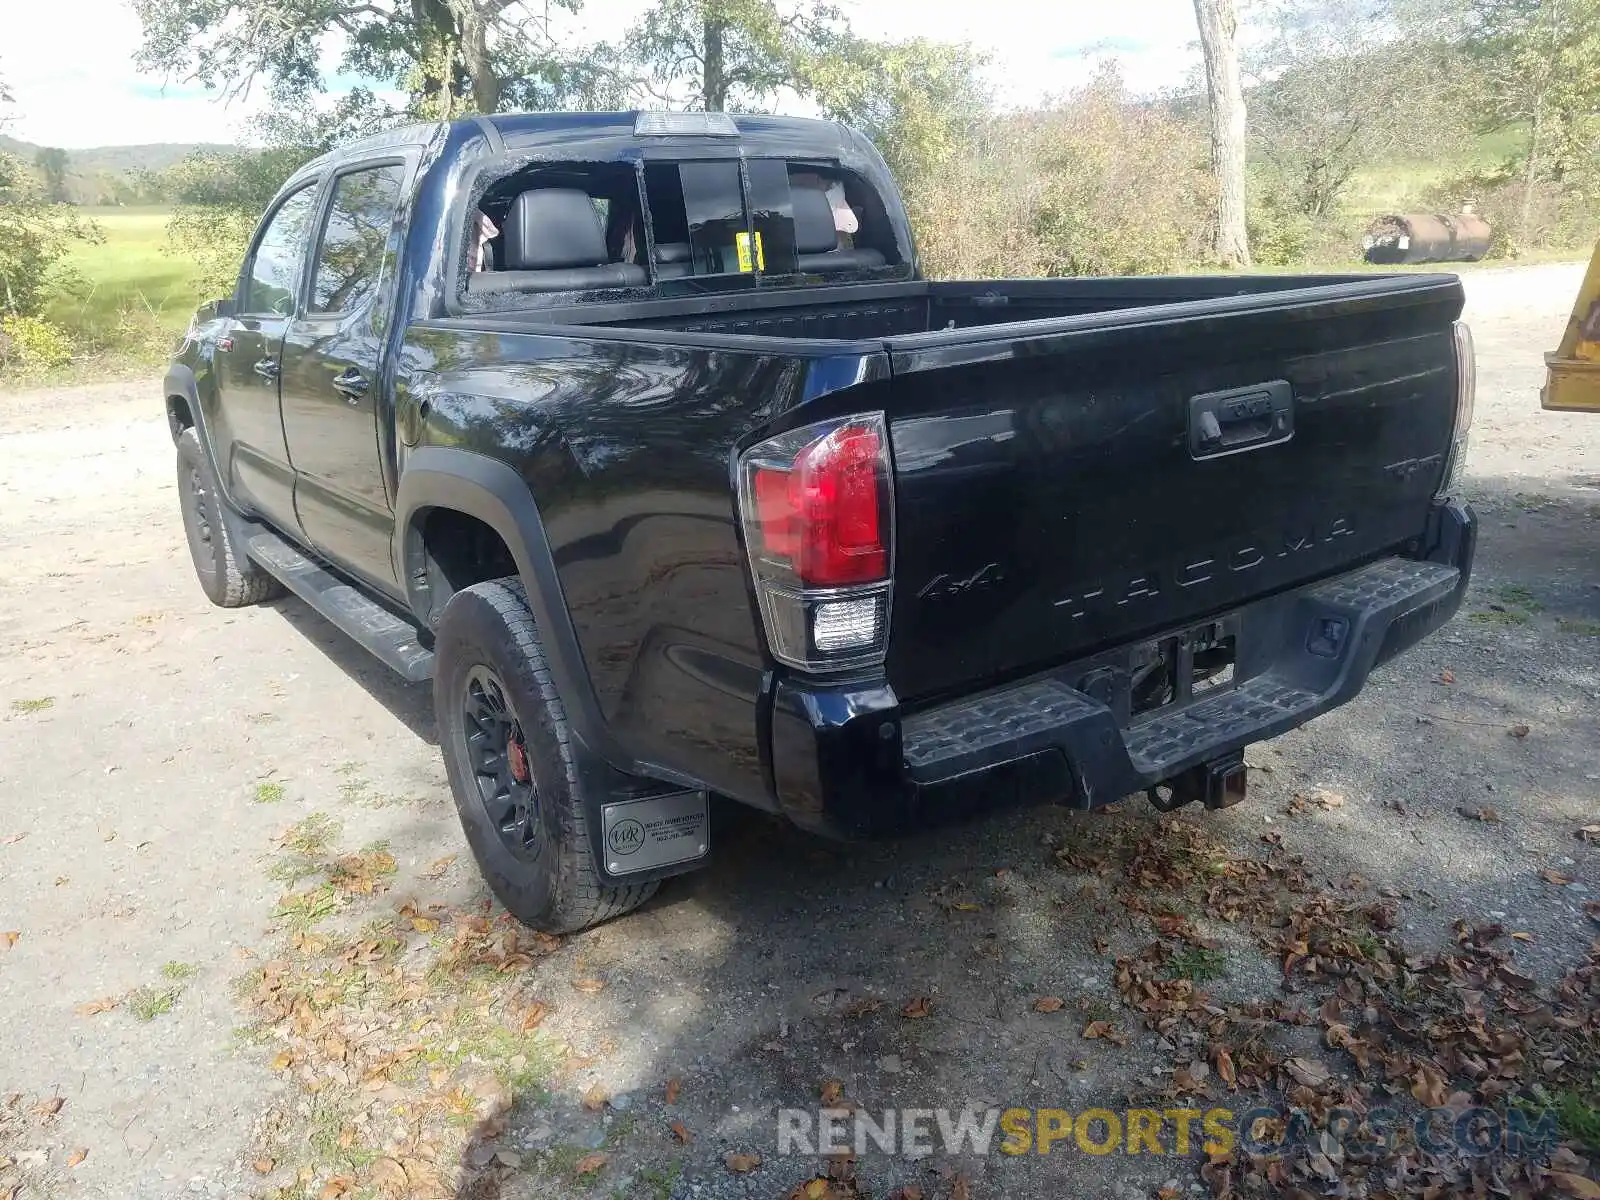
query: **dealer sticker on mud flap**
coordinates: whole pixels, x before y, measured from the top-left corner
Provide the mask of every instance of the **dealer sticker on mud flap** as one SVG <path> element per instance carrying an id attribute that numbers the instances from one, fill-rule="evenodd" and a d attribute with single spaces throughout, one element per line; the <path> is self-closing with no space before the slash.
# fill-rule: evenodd
<path id="1" fill-rule="evenodd" d="M 626 874 L 678 863 L 705 856 L 709 841 L 708 794 L 704 792 L 682 792 L 645 799 L 604 805 L 601 809 L 607 871 L 612 875 Z"/>

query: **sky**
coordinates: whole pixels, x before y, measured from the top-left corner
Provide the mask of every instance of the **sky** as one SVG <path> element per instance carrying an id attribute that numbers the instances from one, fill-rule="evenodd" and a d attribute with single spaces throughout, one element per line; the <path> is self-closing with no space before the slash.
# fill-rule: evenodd
<path id="1" fill-rule="evenodd" d="M 131 60 L 140 40 L 140 25 L 126 0 L 72 0 L 63 28 L 63 7 L 29 0 L 0 0 L 0 73 L 16 96 L 6 133 L 28 141 L 67 149 L 160 142 L 238 141 L 241 124 L 265 102 L 261 96 L 226 106 L 198 87 L 139 73 Z M 969 41 L 992 56 L 991 78 L 1003 103 L 1028 104 L 1081 83 L 1102 59 L 1116 58 L 1135 91 L 1151 91 L 1181 82 L 1199 59 L 1191 0 L 999 0 L 961 4 L 937 0 L 846 0 L 844 6 L 857 32 L 875 38 L 925 37 Z M 617 37 L 647 5 L 647 0 L 588 0 L 571 29 L 580 41 Z"/>

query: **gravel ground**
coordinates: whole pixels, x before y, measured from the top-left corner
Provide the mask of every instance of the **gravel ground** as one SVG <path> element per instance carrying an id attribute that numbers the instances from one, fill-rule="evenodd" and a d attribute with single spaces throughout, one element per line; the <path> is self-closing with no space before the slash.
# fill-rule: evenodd
<path id="1" fill-rule="evenodd" d="M 246 1029 L 257 1016 L 234 984 L 305 930 L 281 914 L 283 830 L 318 812 L 337 816 L 341 849 L 385 843 L 394 870 L 347 912 L 468 911 L 485 899 L 462 843 L 436 750 L 427 691 L 400 684 L 292 598 L 233 613 L 208 607 L 193 579 L 179 525 L 168 438 L 151 381 L 0 397 L 0 631 L 13 650 L 0 665 L 0 933 L 0 1052 L 0 1166 L 24 1181 L 21 1196 L 158 1198 L 297 1194 L 295 1146 L 315 1148 L 319 1100 Z M 1170 1048 L 1142 1035 L 1125 1048 L 1077 1036 L 1084 1018 L 1115 1006 L 1109 958 L 1148 941 L 1132 914 L 1106 907 L 1112 879 L 1056 861 L 1052 849 L 1147 833 L 1156 817 L 1139 801 L 1092 819 L 1052 809 L 1008 813 L 958 831 L 863 848 L 833 847 L 737 813 L 725 821 L 713 867 L 672 883 L 642 912 L 544 950 L 517 987 L 552 1010 L 540 1031 L 562 1063 L 501 1100 L 509 1116 L 479 1125 L 465 1153 L 475 1167 L 499 1151 L 503 1167 L 459 1196 L 781 1197 L 819 1169 L 816 1157 L 776 1155 L 775 1108 L 813 1107 L 828 1080 L 870 1110 L 890 1106 L 1116 1106 L 1162 1069 Z M 1582 269 L 1562 265 L 1475 271 L 1467 283 L 1481 371 L 1468 492 L 1484 523 L 1472 592 L 1457 622 L 1375 676 L 1357 702 L 1252 752 L 1252 799 L 1225 814 L 1185 816 L 1241 854 L 1272 833 L 1330 882 L 1352 875 L 1402 894 L 1401 931 L 1409 946 L 1440 946 L 1456 919 L 1499 920 L 1532 938 L 1516 948 L 1520 968 L 1547 985 L 1580 960 L 1593 934 L 1582 905 L 1600 895 L 1600 850 L 1573 835 L 1600 815 L 1600 418 L 1541 413 L 1536 393 Z M 1201 1187 L 1188 1160 L 1067 1155 L 923 1160 L 872 1154 L 859 1163 L 860 1185 L 879 1198 L 898 1185 L 972 1197 L 1179 1194 Z M 1219 996 L 1244 1001 L 1276 995 L 1280 972 L 1244 937 L 1222 928 Z M 336 1196 L 324 1147 L 308 1164 L 309 1195 Z M 730 1150 L 766 1159 L 747 1175 L 725 1169 Z M 404 955 L 433 953 L 420 917 Z M 932 1002 L 925 1019 L 897 1015 L 916 996 Z M 1066 998 L 1065 1014 L 1033 1010 L 1044 995 Z M 579 1177 L 580 1155 L 604 1153 L 608 1161 Z"/>

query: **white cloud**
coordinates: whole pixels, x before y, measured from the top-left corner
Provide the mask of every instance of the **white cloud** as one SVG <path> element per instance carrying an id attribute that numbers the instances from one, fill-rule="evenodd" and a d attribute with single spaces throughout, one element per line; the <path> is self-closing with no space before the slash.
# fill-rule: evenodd
<path id="1" fill-rule="evenodd" d="M 261 95 L 229 106 L 193 87 L 138 73 L 131 58 L 140 41 L 139 22 L 124 0 L 76 0 L 69 9 L 22 0 L 0 0 L 0 69 L 17 97 L 10 134 L 35 142 L 68 148 L 167 141 L 228 141 L 240 138 L 242 125 L 265 101 Z M 1023 105 L 1081 84 L 1101 58 L 1116 57 L 1134 90 L 1151 91 L 1179 83 L 1198 60 L 1191 0 L 1122 0 L 1114 5 L 1085 0 L 995 0 L 987 5 L 940 4 L 935 0 L 846 0 L 853 25 L 864 35 L 888 38 L 917 36 L 970 41 L 992 56 L 991 76 L 1003 101 Z M 646 7 L 646 0 L 591 0 L 569 27 L 585 39 L 614 38 Z"/>

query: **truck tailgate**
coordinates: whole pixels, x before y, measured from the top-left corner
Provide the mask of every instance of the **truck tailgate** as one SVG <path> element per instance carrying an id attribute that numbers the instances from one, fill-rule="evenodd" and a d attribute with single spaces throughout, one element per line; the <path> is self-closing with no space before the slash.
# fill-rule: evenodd
<path id="1" fill-rule="evenodd" d="M 1462 309 L 1462 290 L 1452 275 L 1387 278 L 1030 322 L 945 330 L 886 339 L 892 366 L 888 410 L 895 472 L 895 589 L 887 673 L 903 702 L 931 701 L 1170 630 L 1392 551 L 1420 533 L 1445 467 L 1455 407 L 1456 373 L 1452 325 Z"/>

